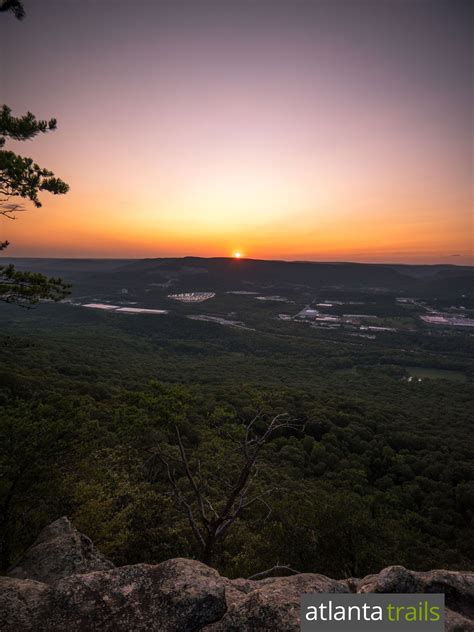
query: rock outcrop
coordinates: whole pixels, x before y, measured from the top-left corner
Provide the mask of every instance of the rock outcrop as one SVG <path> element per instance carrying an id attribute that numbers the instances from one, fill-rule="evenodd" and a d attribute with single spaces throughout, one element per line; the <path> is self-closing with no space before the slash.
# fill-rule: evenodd
<path id="1" fill-rule="evenodd" d="M 95 571 L 112 569 L 114 565 L 99 552 L 89 538 L 77 530 L 66 517 L 61 517 L 43 529 L 34 543 L 8 573 L 9 577 L 31 579 L 46 583 L 51 583 L 67 576 Z"/>
<path id="2" fill-rule="evenodd" d="M 0 577 L 0 630 L 7 632 L 81 632 L 107 631 L 125 632 L 146 630 L 150 632 L 271 632 L 277 630 L 300 632 L 299 602 L 301 593 L 314 592 L 346 593 L 417 592 L 422 593 L 443 592 L 446 597 L 446 631 L 451 632 L 474 631 L 474 573 L 438 570 L 426 572 L 412 572 L 400 566 L 391 566 L 377 574 L 360 579 L 334 580 L 321 575 L 309 573 L 260 580 L 228 579 L 220 576 L 217 571 L 197 561 L 179 558 L 154 565 L 141 564 L 116 568 L 97 551 L 88 538 L 79 534 L 66 518 L 62 518 L 46 528 L 8 577 Z"/>
<path id="3" fill-rule="evenodd" d="M 0 579 L 0 630 L 11 632 L 75 632 L 110 631 L 125 632 L 147 630 L 151 632 L 176 632 L 201 630 L 206 625 L 222 618 L 226 610 L 225 590 L 224 581 L 215 570 L 196 561 L 178 558 L 155 565 L 141 564 L 66 577 L 52 584 L 6 577 Z"/>
<path id="4" fill-rule="evenodd" d="M 416 572 L 408 570 L 401 566 L 392 566 L 383 570 L 377 575 L 368 576 L 357 583 L 357 593 L 444 593 L 446 606 L 446 621 L 445 626 L 446 630 L 463 631 L 474 630 L 474 574 L 443 570 L 435 570 L 427 572 Z"/>
<path id="5" fill-rule="evenodd" d="M 349 589 L 343 581 L 333 580 L 321 575 L 307 573 L 290 576 L 254 582 L 255 586 L 241 599 L 228 602 L 228 608 L 226 613 L 219 622 L 204 628 L 205 632 L 247 632 L 284 630 L 289 631 L 300 631 L 300 598 L 302 593 L 348 593 Z"/>

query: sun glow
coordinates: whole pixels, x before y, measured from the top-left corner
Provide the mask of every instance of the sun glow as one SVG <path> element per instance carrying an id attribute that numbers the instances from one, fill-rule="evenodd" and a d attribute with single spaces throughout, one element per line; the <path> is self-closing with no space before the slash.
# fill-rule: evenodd
<path id="1" fill-rule="evenodd" d="M 237 251 L 235 253 L 234 251 L 233 257 L 237 259 L 241 258 L 242 255 L 241 252 Z"/>

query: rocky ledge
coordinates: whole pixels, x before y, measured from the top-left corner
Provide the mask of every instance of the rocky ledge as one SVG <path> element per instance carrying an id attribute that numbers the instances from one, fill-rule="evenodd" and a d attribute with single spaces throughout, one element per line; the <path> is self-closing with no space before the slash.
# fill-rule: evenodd
<path id="1" fill-rule="evenodd" d="M 360 579 L 334 580 L 318 574 L 308 573 L 256 581 L 241 579 L 231 580 L 220 576 L 217 571 L 195 560 L 177 558 L 155 565 L 140 564 L 116 568 L 100 554 L 89 539 L 78 532 L 67 518 L 61 518 L 44 529 L 35 543 L 7 576 L 0 577 L 0 630 L 11 632 L 55 632 L 130 631 L 191 632 L 201 630 L 207 632 L 250 632 L 299 631 L 299 597 L 304 592 L 358 593 L 411 592 L 419 593 L 442 592 L 446 597 L 446 630 L 450 632 L 474 631 L 474 573 L 441 570 L 414 572 L 399 566 L 391 566 L 377 574 Z"/>

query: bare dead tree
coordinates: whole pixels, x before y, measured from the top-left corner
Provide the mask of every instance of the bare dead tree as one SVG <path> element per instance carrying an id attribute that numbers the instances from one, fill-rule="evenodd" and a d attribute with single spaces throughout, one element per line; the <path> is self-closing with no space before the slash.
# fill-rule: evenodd
<path id="1" fill-rule="evenodd" d="M 272 486 L 256 485 L 262 451 L 278 432 L 284 430 L 302 430 L 305 426 L 290 419 L 288 414 L 280 414 L 268 419 L 259 413 L 246 425 L 242 436 L 238 439 L 229 434 L 224 435 L 235 444 L 235 450 L 240 454 L 240 462 L 230 479 L 221 469 L 215 477 L 225 489 L 220 499 L 214 500 L 210 492 L 212 488 L 211 475 L 202 473 L 201 461 L 191 463 L 184 446 L 178 426 L 174 426 L 177 442 L 177 456 L 156 447 L 149 463 L 157 458 L 164 468 L 172 493 L 187 517 L 188 522 L 201 551 L 201 560 L 211 566 L 215 559 L 216 548 L 224 541 L 231 527 L 246 509 L 258 503 L 265 508 L 267 518 L 272 510 L 266 499 L 278 488 Z M 179 480 L 184 477 L 187 482 L 186 492 Z"/>

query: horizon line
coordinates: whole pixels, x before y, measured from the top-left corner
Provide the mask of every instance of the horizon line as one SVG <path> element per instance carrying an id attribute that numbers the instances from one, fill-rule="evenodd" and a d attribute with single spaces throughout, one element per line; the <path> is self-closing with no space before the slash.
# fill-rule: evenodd
<path id="1" fill-rule="evenodd" d="M 463 264 L 439 262 L 440 263 L 427 263 L 393 262 L 387 261 L 381 262 L 365 261 L 343 260 L 322 260 L 300 259 L 264 259 L 249 257 L 220 256 L 208 257 L 196 255 L 192 255 L 157 257 L 97 257 L 75 256 L 52 257 L 40 256 L 18 256 L 8 257 L 0 256 L 6 260 L 38 260 L 67 261 L 138 261 L 182 259 L 223 260 L 286 263 L 334 264 L 339 264 L 391 266 L 409 266 L 426 267 L 445 266 L 469 268 L 474 268 L 474 264 L 465 263 Z"/>

